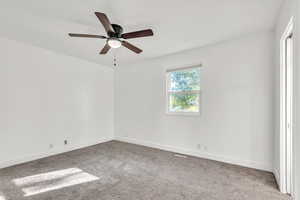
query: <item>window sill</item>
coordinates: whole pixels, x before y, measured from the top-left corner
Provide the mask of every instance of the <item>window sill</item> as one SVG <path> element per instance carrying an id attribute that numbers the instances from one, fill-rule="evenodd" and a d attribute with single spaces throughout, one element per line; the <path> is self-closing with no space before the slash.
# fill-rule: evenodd
<path id="1" fill-rule="evenodd" d="M 179 112 L 166 112 L 166 115 L 173 116 L 181 116 L 186 117 L 184 116 L 189 117 L 199 117 L 200 116 L 200 112 L 195 113 L 191 113 Z"/>

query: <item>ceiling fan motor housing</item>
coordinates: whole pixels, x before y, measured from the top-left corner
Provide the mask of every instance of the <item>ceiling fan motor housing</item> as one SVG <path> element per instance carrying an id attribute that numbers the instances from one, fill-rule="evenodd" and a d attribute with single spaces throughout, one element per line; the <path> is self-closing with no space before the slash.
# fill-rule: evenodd
<path id="1" fill-rule="evenodd" d="M 123 29 L 120 25 L 116 24 L 111 24 L 115 32 L 116 33 L 109 32 L 108 35 L 109 33 L 109 37 L 120 38 L 121 38 L 122 32 L 123 34 Z"/>

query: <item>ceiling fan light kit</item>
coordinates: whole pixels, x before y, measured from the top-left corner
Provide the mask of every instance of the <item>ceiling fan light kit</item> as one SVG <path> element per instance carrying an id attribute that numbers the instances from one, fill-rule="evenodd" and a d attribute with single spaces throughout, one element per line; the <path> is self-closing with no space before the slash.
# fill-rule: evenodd
<path id="1" fill-rule="evenodd" d="M 122 46 L 122 44 L 120 40 L 116 38 L 111 38 L 107 40 L 107 44 L 112 48 L 118 48 Z"/>
<path id="2" fill-rule="evenodd" d="M 106 43 L 102 50 L 101 49 L 100 54 L 105 54 L 112 48 L 118 48 L 122 46 L 123 46 L 134 52 L 138 54 L 142 52 L 142 49 L 139 48 L 124 40 L 122 39 L 129 39 L 143 37 L 153 36 L 153 31 L 150 29 L 126 33 L 123 33 L 123 29 L 120 25 L 116 24 L 111 24 L 108 18 L 104 13 L 96 12 L 95 13 L 95 14 L 103 26 L 106 32 L 107 36 L 100 35 L 80 34 L 73 33 L 69 33 L 69 36 L 74 37 L 96 38 L 102 39 L 106 39 Z"/>

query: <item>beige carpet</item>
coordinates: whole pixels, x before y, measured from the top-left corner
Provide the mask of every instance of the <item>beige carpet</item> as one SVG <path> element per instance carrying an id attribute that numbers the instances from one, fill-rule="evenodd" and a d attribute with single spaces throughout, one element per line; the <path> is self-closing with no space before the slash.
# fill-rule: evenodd
<path id="1" fill-rule="evenodd" d="M 274 178 L 271 173 L 246 168 L 209 160 L 192 157 L 183 158 L 174 156 L 174 153 L 154 149 L 130 144 L 113 141 L 83 149 L 59 155 L 12 167 L 0 170 L 0 200 L 285 200 L 290 198 L 278 192 Z"/>

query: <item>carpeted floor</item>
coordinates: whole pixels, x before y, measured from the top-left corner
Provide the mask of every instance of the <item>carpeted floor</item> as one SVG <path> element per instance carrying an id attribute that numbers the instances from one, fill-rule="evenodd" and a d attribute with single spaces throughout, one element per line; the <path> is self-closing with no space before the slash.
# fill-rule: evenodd
<path id="1" fill-rule="evenodd" d="M 290 198 L 278 192 L 273 175 L 270 173 L 193 157 L 176 157 L 173 153 L 116 141 L 112 141 L 87 148 L 55 156 L 0 170 L 0 200 L 285 200 Z"/>

